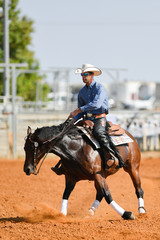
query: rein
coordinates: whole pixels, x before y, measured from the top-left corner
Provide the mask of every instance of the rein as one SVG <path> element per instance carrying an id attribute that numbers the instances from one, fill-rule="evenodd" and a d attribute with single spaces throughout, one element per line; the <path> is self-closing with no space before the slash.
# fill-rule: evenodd
<path id="1" fill-rule="evenodd" d="M 50 148 L 43 158 L 43 160 L 42 160 L 40 165 L 37 171 L 37 155 L 39 143 L 35 141 L 32 140 L 30 136 L 29 139 L 34 145 L 34 160 L 33 167 L 34 171 L 33 173 L 34 175 L 38 175 L 38 174 L 43 163 L 48 154 L 51 150 L 53 148 Z M 54 140 L 59 137 L 65 132 L 66 128 L 64 127 L 60 133 L 59 133 L 55 136 L 50 139 L 46 140 L 47 141 L 42 142 L 42 144 L 48 143 Z"/>

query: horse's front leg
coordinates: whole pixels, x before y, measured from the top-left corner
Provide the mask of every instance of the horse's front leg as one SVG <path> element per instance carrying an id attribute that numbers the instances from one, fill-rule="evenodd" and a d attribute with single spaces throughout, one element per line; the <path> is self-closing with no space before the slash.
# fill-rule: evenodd
<path id="1" fill-rule="evenodd" d="M 75 186 L 76 182 L 76 181 L 72 179 L 67 175 L 65 177 L 65 185 L 66 183 L 65 188 L 63 195 L 61 207 L 61 213 L 65 215 L 67 215 L 68 201 L 69 197 Z"/>
<path id="2" fill-rule="evenodd" d="M 128 220 L 131 219 L 129 220 L 133 220 L 135 219 L 134 215 L 130 212 L 126 211 L 121 207 L 113 200 L 110 192 L 106 181 L 104 177 L 100 174 L 96 174 L 95 177 L 95 185 L 99 192 L 101 192 L 101 194 L 104 198 L 105 197 L 106 202 L 123 218 Z"/>

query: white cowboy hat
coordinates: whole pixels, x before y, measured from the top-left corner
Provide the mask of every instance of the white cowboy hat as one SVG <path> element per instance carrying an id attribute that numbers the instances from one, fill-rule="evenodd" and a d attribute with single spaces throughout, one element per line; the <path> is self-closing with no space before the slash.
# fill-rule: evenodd
<path id="1" fill-rule="evenodd" d="M 82 68 L 77 68 L 75 72 L 76 74 L 81 73 L 89 72 L 93 72 L 95 76 L 97 76 L 101 74 L 102 73 L 101 70 L 96 67 L 92 66 L 94 65 L 88 64 L 84 64 L 83 63 Z"/>

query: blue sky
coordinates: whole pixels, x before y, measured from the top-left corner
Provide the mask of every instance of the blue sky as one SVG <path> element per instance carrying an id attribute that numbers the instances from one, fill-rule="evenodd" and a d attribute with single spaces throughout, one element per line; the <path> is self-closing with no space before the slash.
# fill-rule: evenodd
<path id="1" fill-rule="evenodd" d="M 35 52 L 35 56 L 39 61 L 42 69 L 47 69 L 51 67 L 80 67 L 84 63 L 90 63 L 100 68 L 127 68 L 129 71 L 122 72 L 120 78 L 124 79 L 153 81 L 160 82 L 160 0 L 83 0 L 79 1 L 75 0 L 19 0 L 18 8 L 20 8 L 22 14 L 34 20 L 34 28 L 35 32 L 31 35 L 33 39 L 31 49 Z"/>

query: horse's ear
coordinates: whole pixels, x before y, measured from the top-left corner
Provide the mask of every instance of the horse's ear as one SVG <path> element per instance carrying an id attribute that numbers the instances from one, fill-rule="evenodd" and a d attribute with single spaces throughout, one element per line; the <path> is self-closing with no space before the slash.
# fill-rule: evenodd
<path id="1" fill-rule="evenodd" d="M 27 131 L 27 137 L 30 133 L 31 135 L 31 127 L 29 125 Z"/>

